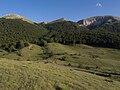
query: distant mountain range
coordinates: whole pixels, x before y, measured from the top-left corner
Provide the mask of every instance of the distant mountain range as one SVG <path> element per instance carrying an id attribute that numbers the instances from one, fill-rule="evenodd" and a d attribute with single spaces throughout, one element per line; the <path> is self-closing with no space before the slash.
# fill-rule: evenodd
<path id="1" fill-rule="evenodd" d="M 21 42 L 24 42 L 20 45 L 22 45 L 21 47 L 26 46 L 24 45 L 22 44 L 28 43 L 33 43 L 39 45 L 40 45 L 46 42 L 56 42 L 58 43 L 71 45 L 71 44 L 75 45 L 76 44 L 84 44 L 98 46 L 103 47 L 120 48 L 120 17 L 110 16 L 97 16 L 77 21 L 79 22 L 75 22 L 65 19 L 66 18 L 61 18 L 57 20 L 55 20 L 51 22 L 45 22 L 37 23 L 30 20 L 22 16 L 14 14 L 7 14 L 9 15 L 2 16 L 0 19 L 0 48 L 4 49 L 8 51 L 13 51 L 20 48 L 17 47 L 19 46 Z"/>
<path id="2" fill-rule="evenodd" d="M 81 26 L 94 26 L 108 24 L 112 24 L 118 22 L 120 22 L 120 17 L 114 16 L 96 16 L 92 17 L 80 20 L 74 23 L 77 23 Z M 66 21 L 71 21 L 64 18 L 60 18 L 60 19 L 55 20 L 51 22 L 42 22 L 42 24 L 45 24 L 54 23 Z"/>
<path id="3" fill-rule="evenodd" d="M 92 17 L 80 20 L 75 23 L 77 23 L 81 26 L 93 26 L 98 25 L 109 24 L 113 23 L 118 22 L 120 21 L 120 17 L 116 16 L 96 16 Z M 1 17 L 1 18 L 10 19 L 20 19 L 24 21 L 26 21 L 30 23 L 34 23 L 32 21 L 22 16 L 15 14 L 8 14 L 6 15 Z M 64 18 L 61 18 L 50 22 L 40 22 L 43 24 L 54 23 L 66 21 L 71 21 Z"/>

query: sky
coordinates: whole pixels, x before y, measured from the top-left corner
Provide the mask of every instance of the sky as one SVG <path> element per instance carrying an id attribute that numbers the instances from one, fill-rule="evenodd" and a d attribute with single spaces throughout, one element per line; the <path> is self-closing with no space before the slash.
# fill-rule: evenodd
<path id="1" fill-rule="evenodd" d="M 43 22 L 43 21 L 47 22 L 55 20 L 61 18 L 65 18 L 69 20 L 75 21 L 79 21 L 80 19 L 89 18 L 87 17 L 106 15 L 120 16 L 120 0 L 0 0 L 0 16 L 2 16 L 8 14 L 18 14 L 30 19 L 31 20 L 35 22 Z"/>

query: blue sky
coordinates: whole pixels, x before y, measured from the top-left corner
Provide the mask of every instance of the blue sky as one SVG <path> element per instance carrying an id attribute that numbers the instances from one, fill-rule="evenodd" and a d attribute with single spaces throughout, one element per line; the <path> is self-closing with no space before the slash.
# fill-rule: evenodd
<path id="1" fill-rule="evenodd" d="M 51 21 L 60 18 L 66 18 L 70 20 L 77 21 L 81 19 L 93 16 L 104 15 L 109 15 L 120 16 L 120 0 L 0 0 L 0 16 L 7 14 L 19 14 L 28 18 L 36 22 L 49 21 Z"/>

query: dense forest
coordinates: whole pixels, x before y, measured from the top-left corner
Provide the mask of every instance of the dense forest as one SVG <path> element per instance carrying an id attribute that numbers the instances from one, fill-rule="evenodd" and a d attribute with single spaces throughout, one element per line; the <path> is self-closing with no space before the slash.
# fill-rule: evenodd
<path id="1" fill-rule="evenodd" d="M 96 30 L 98 31 L 109 32 L 107 31 L 112 32 L 116 33 L 115 32 L 117 33 L 120 32 L 120 22 L 113 22 L 115 23 L 106 24 L 93 26 L 87 27 L 91 30 Z"/>
<path id="2" fill-rule="evenodd" d="M 7 19 L 1 18 L 0 21 L 0 46 L 1 48 L 6 50 L 9 51 L 13 51 L 17 49 L 23 48 L 24 47 L 30 43 L 36 43 L 37 40 L 38 42 L 40 37 L 41 38 L 44 34 L 48 33 L 46 32 L 48 31 L 41 26 L 35 25 L 37 24 L 32 24 L 22 20 L 18 19 Z"/>
<path id="3" fill-rule="evenodd" d="M 33 43 L 39 45 L 43 45 L 50 42 L 55 42 L 63 44 L 72 45 L 81 44 L 85 44 L 94 46 L 105 47 L 116 48 L 120 48 L 120 22 L 113 23 L 107 24 L 91 27 L 81 26 L 77 23 L 70 21 L 64 21 L 56 22 L 45 24 L 41 23 L 43 24 L 32 23 L 34 24 L 18 19 L 7 19 L 1 18 L 0 21 L 0 48 L 1 48 L 10 52 L 15 51 L 29 45 L 29 43 Z"/>
<path id="4" fill-rule="evenodd" d="M 120 23 L 108 24 L 101 26 L 90 27 L 89 28 L 84 26 L 80 26 L 76 23 L 69 21 L 65 21 L 63 22 L 51 23 L 44 25 L 43 26 L 47 29 L 48 29 L 49 32 L 45 38 L 48 42 L 56 42 L 64 44 L 72 45 L 79 44 L 85 44 L 94 46 L 105 47 L 116 48 L 120 48 Z"/>

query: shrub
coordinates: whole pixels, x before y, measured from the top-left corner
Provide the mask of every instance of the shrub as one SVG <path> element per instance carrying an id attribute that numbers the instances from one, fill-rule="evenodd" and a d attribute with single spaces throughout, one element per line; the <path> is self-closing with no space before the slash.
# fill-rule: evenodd
<path id="1" fill-rule="evenodd" d="M 23 42 L 24 41 L 18 41 L 16 45 L 16 48 L 19 49 L 26 47 L 25 46 Z"/>
<path id="2" fill-rule="evenodd" d="M 46 41 L 42 39 L 40 39 L 38 43 L 38 45 L 43 46 L 47 46 L 47 41 Z"/>

